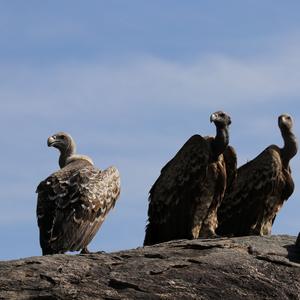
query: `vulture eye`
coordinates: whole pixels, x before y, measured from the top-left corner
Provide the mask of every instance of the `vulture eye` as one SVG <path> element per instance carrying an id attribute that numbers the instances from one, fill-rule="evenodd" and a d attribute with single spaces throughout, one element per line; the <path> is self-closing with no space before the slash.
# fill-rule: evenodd
<path id="1" fill-rule="evenodd" d="M 220 117 L 225 117 L 225 114 L 224 113 L 220 113 Z"/>

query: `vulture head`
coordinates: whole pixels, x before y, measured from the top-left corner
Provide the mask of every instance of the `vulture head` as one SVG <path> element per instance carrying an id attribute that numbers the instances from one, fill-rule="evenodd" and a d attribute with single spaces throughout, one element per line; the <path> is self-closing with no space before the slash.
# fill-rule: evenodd
<path id="1" fill-rule="evenodd" d="M 287 114 L 283 114 L 278 117 L 278 124 L 280 129 L 286 129 L 290 131 L 292 128 L 293 124 L 293 120 L 291 116 Z"/>
<path id="2" fill-rule="evenodd" d="M 222 111 L 218 111 L 214 113 L 210 116 L 210 122 L 215 122 L 213 123 L 217 126 L 215 127 L 223 128 L 229 126 L 231 124 L 231 120 L 230 116 L 225 113 L 225 112 Z"/>
<path id="3" fill-rule="evenodd" d="M 48 138 L 47 143 L 49 147 L 54 147 L 58 149 L 62 153 L 66 153 L 66 152 L 70 153 L 74 153 L 75 151 L 75 143 L 71 136 L 68 134 L 64 132 L 59 132 L 53 135 Z"/>
<path id="4" fill-rule="evenodd" d="M 62 169 L 64 167 L 75 160 L 81 159 L 79 160 L 84 160 L 93 165 L 93 163 L 92 159 L 87 156 L 83 155 L 75 154 L 76 150 L 76 145 L 73 139 L 68 133 L 62 132 L 58 132 L 48 138 L 47 143 L 49 147 L 54 147 L 58 149 L 60 151 L 59 164 Z"/>
<path id="5" fill-rule="evenodd" d="M 293 120 L 291 116 L 287 114 L 283 114 L 278 117 L 278 123 L 284 142 L 284 146 L 281 150 L 282 155 L 285 165 L 287 166 L 289 162 L 289 160 L 297 154 L 298 148 L 297 140 L 295 136 L 292 131 L 293 124 Z"/>

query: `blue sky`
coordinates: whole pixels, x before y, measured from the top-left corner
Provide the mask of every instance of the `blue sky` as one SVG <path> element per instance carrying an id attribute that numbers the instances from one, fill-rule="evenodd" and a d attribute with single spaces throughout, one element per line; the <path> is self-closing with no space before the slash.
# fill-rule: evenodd
<path id="1" fill-rule="evenodd" d="M 109 215 L 90 247 L 92 251 L 101 250 L 110 251 L 140 246 L 143 240 L 146 221 L 148 191 L 159 174 L 161 168 L 192 134 L 213 135 L 215 130 L 209 121 L 209 115 L 220 108 L 231 115 L 230 141 L 237 151 L 239 165 L 253 158 L 270 144 L 283 145 L 277 123 L 278 114 L 288 112 L 295 118 L 295 135 L 300 136 L 300 36 L 299 1 L 267 1 L 178 1 L 174 0 L 88 1 L 9 1 L 0 2 L 0 124 L 1 128 L 0 211 L 0 259 L 10 259 L 41 254 L 35 214 L 36 198 L 35 190 L 38 183 L 58 168 L 58 153 L 46 145 L 47 136 L 62 130 L 69 132 L 77 142 L 78 152 L 91 156 L 98 167 L 117 166 L 122 174 L 122 194 L 115 208 Z M 291 162 L 296 186 L 295 191 L 278 215 L 272 232 L 296 235 L 300 230 L 300 205 L 298 184 L 300 184 L 299 155 Z"/>

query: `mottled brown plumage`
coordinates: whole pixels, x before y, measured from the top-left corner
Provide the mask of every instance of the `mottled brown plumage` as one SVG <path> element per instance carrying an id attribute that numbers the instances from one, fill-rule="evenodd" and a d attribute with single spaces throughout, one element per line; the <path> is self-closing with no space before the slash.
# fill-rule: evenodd
<path id="1" fill-rule="evenodd" d="M 113 208 L 120 192 L 120 179 L 118 170 L 114 167 L 110 167 L 103 172 L 94 166 L 92 161 L 89 157 L 75 154 L 75 144 L 71 136 L 63 132 L 59 132 L 48 139 L 48 146 L 52 146 L 60 149 L 60 155 L 59 164 L 61 169 L 51 175 L 39 184 L 37 188 L 38 197 L 37 206 L 37 215 L 40 234 L 40 243 L 43 254 L 63 253 L 67 251 L 77 251 L 81 250 L 84 253 L 88 252 L 87 247 L 97 232 L 111 208 Z"/>
<path id="2" fill-rule="evenodd" d="M 285 114 L 278 117 L 278 124 L 281 131 L 284 142 L 284 147 L 280 149 L 277 145 L 272 145 L 268 147 L 254 159 L 239 168 L 237 172 L 237 180 L 226 192 L 218 213 L 219 226 L 217 230 L 217 234 L 224 235 L 240 236 L 247 235 L 267 235 L 271 233 L 272 225 L 276 216 L 283 204 L 290 196 L 293 193 L 294 185 L 289 164 L 290 159 L 297 154 L 297 144 L 296 139 L 292 131 L 293 120 L 289 115 Z"/>
<path id="3" fill-rule="evenodd" d="M 237 164 L 234 149 L 227 147 L 229 141 L 228 132 L 228 127 L 231 122 L 230 117 L 224 113 L 219 111 L 211 115 L 211 122 L 215 123 L 217 130 L 216 137 L 203 137 L 199 135 L 192 136 L 183 146 L 174 157 L 163 168 L 160 175 L 150 190 L 148 216 L 148 221 L 144 245 L 149 245 L 175 239 L 205 237 L 214 236 L 217 224 L 216 211 L 223 197 L 227 179 L 226 164 L 233 166 Z M 230 181 L 235 177 L 234 171 L 232 171 Z M 227 156 L 222 156 L 226 149 Z"/>

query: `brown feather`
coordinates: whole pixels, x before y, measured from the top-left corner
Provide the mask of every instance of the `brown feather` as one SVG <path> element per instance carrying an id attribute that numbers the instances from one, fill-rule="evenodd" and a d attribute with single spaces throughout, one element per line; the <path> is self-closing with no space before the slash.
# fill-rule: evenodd
<path id="1" fill-rule="evenodd" d="M 240 236 L 254 234 L 264 235 L 265 234 L 270 234 L 273 221 L 277 213 L 285 200 L 293 193 L 293 182 L 291 177 L 288 172 L 284 171 L 280 154 L 281 149 L 274 145 L 264 150 L 258 157 L 239 168 L 237 172 L 237 183 L 227 191 L 218 212 L 219 226 L 216 232 L 221 235 L 227 235 Z"/>
<path id="2" fill-rule="evenodd" d="M 174 157 L 163 168 L 160 175 L 150 190 L 148 216 L 144 245 L 149 245 L 175 239 L 206 237 L 214 234 L 214 229 L 217 225 L 216 211 L 223 197 L 226 185 L 226 164 L 221 153 L 215 160 L 215 156 L 212 150 L 212 143 L 215 139 L 211 137 L 202 137 L 199 135 L 194 135 L 187 141 Z M 232 152 L 228 151 L 228 161 L 236 159 L 236 157 L 230 158 Z"/>
<path id="3" fill-rule="evenodd" d="M 59 253 L 63 253 L 67 251 L 74 251 L 86 248 L 95 235 L 105 218 L 107 214 L 115 204 L 120 192 L 120 181 L 119 174 L 116 168 L 111 167 L 103 171 L 101 171 L 84 159 L 77 159 L 66 165 L 65 167 L 51 175 L 45 180 L 40 183 L 37 189 L 38 197 L 37 209 L 38 223 L 40 230 L 40 243 L 44 254 Z"/>
<path id="4" fill-rule="evenodd" d="M 273 145 L 270 146 L 254 159 L 238 169 L 236 182 L 228 188 L 225 195 L 221 206 L 218 211 L 219 226 L 217 230 L 218 234 L 239 236 L 255 234 L 256 235 L 266 235 L 271 233 L 271 229 L 276 216 L 283 204 L 290 196 L 293 193 L 294 185 L 289 165 L 289 161 L 296 155 L 298 147 L 296 138 L 292 131 L 293 121 L 291 117 L 287 114 L 283 114 L 278 117 L 278 124 L 283 138 L 284 144 L 283 148 Z"/>

